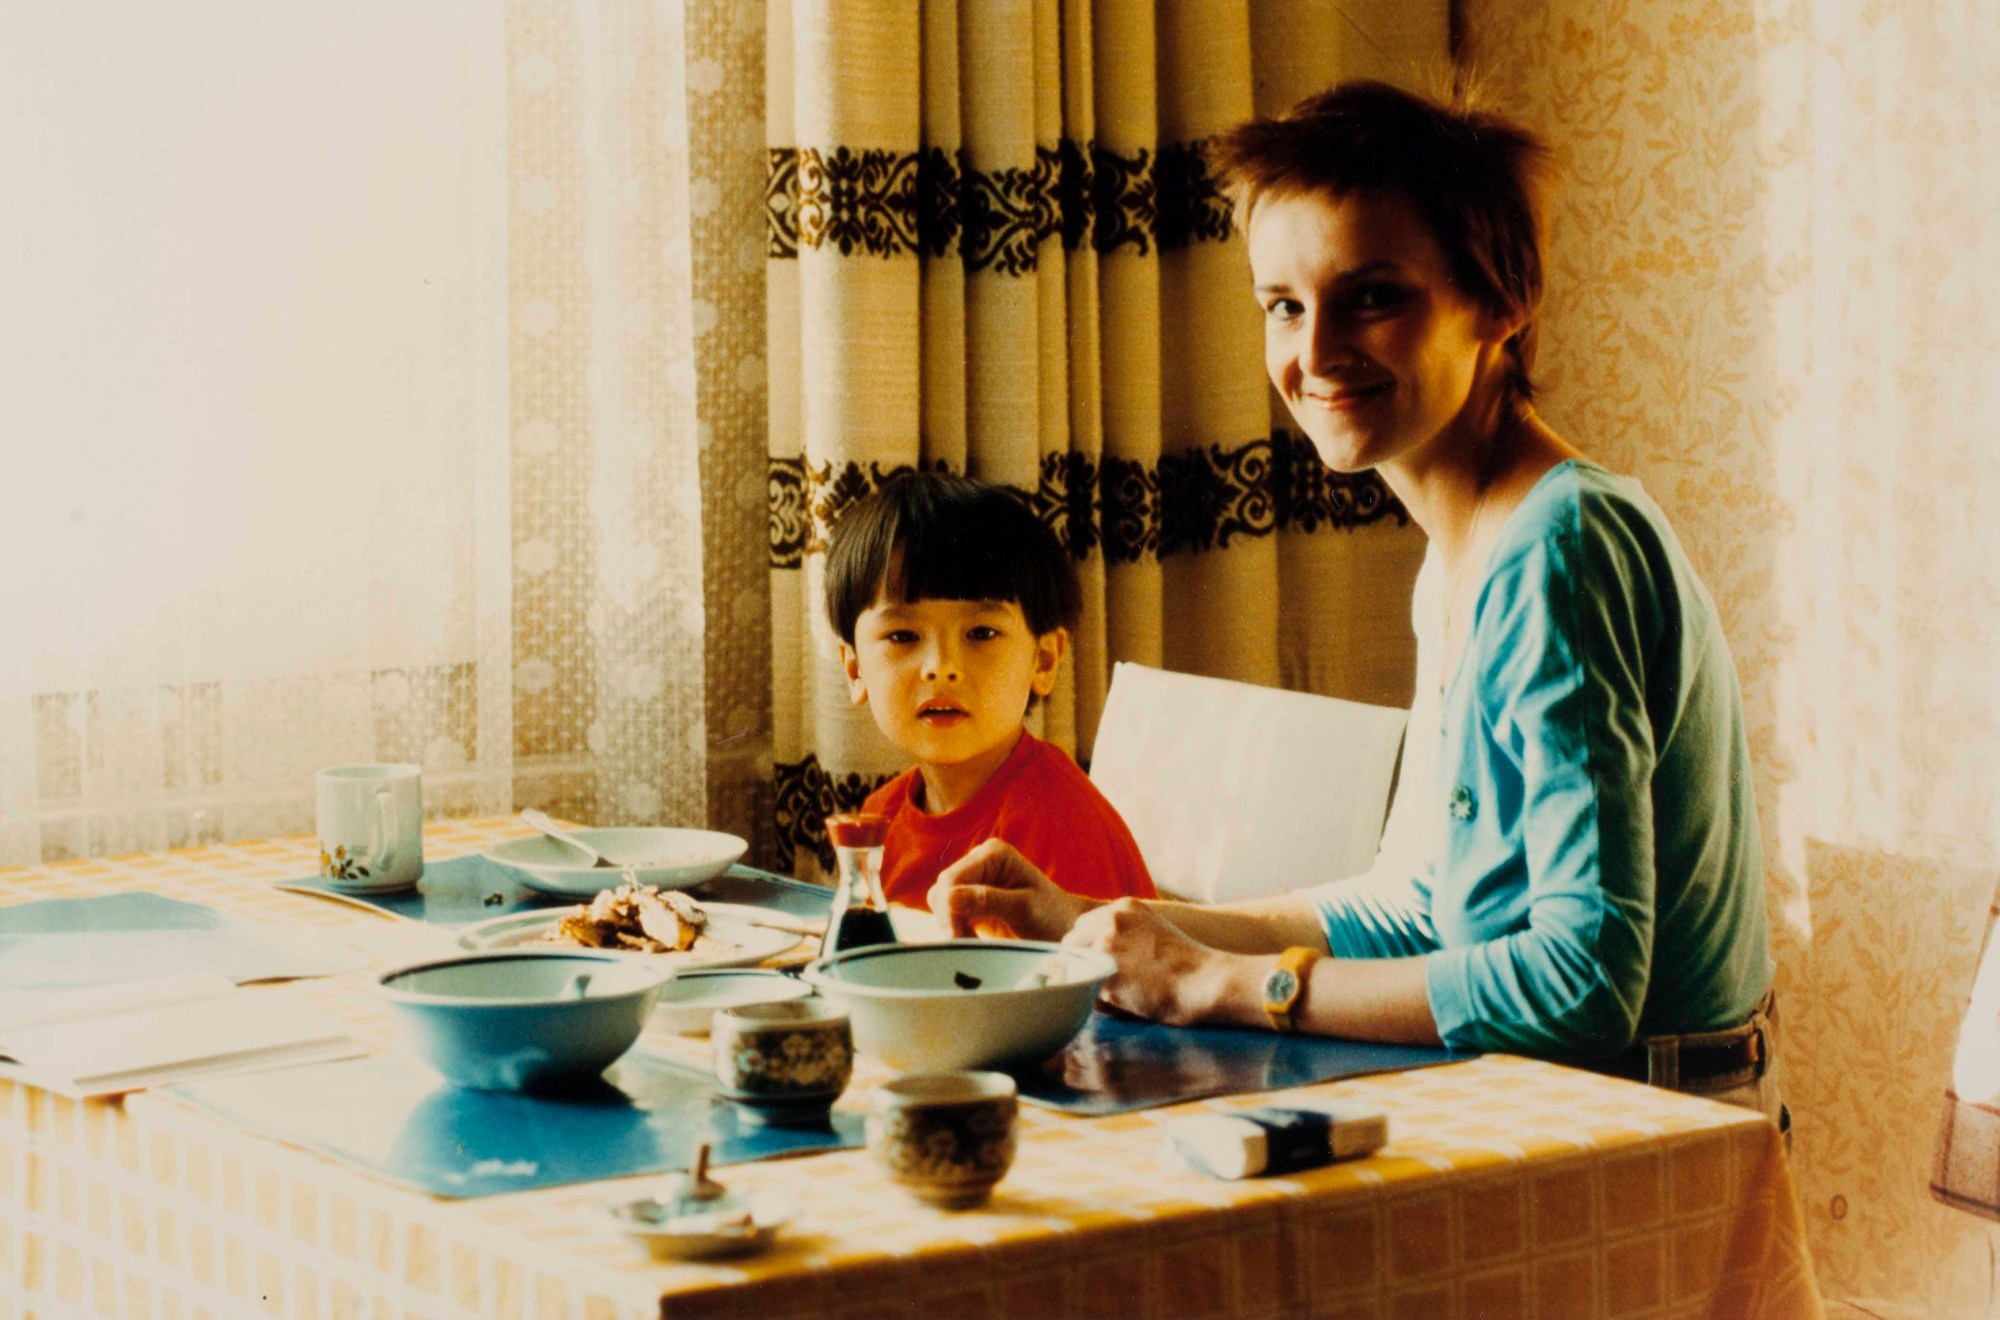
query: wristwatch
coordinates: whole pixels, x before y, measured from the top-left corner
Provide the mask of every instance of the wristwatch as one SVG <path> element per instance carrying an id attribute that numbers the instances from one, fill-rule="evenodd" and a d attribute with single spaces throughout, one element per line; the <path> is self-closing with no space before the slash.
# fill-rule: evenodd
<path id="1" fill-rule="evenodd" d="M 1274 1030 L 1287 1033 L 1295 1030 L 1297 1011 L 1302 1002 L 1310 966 L 1322 955 L 1309 948 L 1295 946 L 1285 950 L 1279 957 L 1276 965 L 1267 975 L 1262 985 L 1263 1006 Z"/>

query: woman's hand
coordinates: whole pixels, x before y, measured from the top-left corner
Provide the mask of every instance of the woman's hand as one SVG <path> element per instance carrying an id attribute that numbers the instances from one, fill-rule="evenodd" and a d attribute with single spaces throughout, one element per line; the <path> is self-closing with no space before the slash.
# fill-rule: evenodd
<path id="1" fill-rule="evenodd" d="M 998 838 L 985 840 L 941 872 L 928 894 L 928 907 L 954 938 L 977 934 L 1048 941 L 1061 940 L 1078 918 L 1092 906 L 1092 901 L 1060 889 L 1011 846 Z"/>
<path id="2" fill-rule="evenodd" d="M 1161 915 L 1129 897 L 1099 906 L 1081 916 L 1063 941 L 1067 945 L 1105 952 L 1117 963 L 1117 969 L 1100 994 L 1106 1003 L 1141 1017 L 1174 1025 L 1208 1022 L 1254 1023 L 1262 1019 L 1259 985 L 1270 958 L 1230 953 L 1196 942 Z"/>

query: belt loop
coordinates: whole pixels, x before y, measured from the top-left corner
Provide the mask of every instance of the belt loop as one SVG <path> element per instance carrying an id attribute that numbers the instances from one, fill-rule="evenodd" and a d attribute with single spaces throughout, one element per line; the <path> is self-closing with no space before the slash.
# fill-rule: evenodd
<path id="1" fill-rule="evenodd" d="M 1649 1085 L 1671 1090 L 1678 1089 L 1680 1084 L 1679 1067 L 1679 1038 L 1673 1035 L 1648 1037 L 1644 1043 L 1646 1048 L 1648 1069 L 1647 1081 Z"/>

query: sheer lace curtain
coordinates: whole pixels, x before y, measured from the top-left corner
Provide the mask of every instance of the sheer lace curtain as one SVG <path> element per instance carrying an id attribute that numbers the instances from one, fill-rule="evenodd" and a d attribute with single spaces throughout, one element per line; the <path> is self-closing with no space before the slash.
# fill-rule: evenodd
<path id="1" fill-rule="evenodd" d="M 697 823 L 713 813 L 749 828 L 768 702 L 762 641 L 731 630 L 761 616 L 761 250 L 724 211 L 753 216 L 760 191 L 760 4 L 586 0 L 288 6 L 205 0 L 164 9 L 122 9 L 115 24 L 73 6 L 34 6 L 11 14 L 0 56 L 0 263 L 0 421 L 11 497 L 0 527 L 0 864 L 309 831 L 315 768 L 356 759 L 420 762 L 431 814 L 504 811 L 533 802 L 584 821 Z"/>

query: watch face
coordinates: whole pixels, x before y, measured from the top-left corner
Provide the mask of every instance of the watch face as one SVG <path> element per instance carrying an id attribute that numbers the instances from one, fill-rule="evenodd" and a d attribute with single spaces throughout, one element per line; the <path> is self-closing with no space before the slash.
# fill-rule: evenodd
<path id="1" fill-rule="evenodd" d="M 1264 998 L 1268 1004 L 1279 1005 L 1287 1003 L 1297 993 L 1298 979 L 1293 972 L 1284 968 L 1277 968 L 1269 975 L 1264 984 Z"/>

